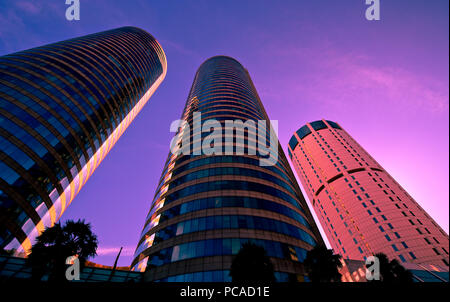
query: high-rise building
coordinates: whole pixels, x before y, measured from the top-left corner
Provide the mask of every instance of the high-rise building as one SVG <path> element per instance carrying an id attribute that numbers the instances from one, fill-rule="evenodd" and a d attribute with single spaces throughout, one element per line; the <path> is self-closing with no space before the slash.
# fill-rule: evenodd
<path id="1" fill-rule="evenodd" d="M 125 27 L 34 48 L 0 57 L 0 248 L 28 252 L 35 237 L 42 231 L 56 222 L 107 154 L 165 77 L 167 67 L 165 55 L 159 43 L 147 32 L 135 27 Z"/>
<path id="2" fill-rule="evenodd" d="M 344 259 L 361 260 L 380 252 L 384 253 L 391 259 L 396 258 L 402 262 L 437 265 L 448 269 L 449 251 L 449 237 L 444 231 L 404 189 L 338 124 L 332 121 L 320 120 L 307 124 L 299 129 L 292 137 L 289 143 L 289 155 L 304 188 L 334 251 L 342 255 Z"/>
<path id="3" fill-rule="evenodd" d="M 193 146 L 190 154 L 169 154 L 137 247 L 132 265 L 134 270 L 146 271 L 145 280 L 152 281 L 226 281 L 230 279 L 229 272 L 233 257 L 240 249 L 243 243 L 252 242 L 265 248 L 274 265 L 277 280 L 301 279 L 305 276 L 301 262 L 307 252 L 317 244 L 323 242 L 288 162 L 276 138 L 276 146 L 271 145 L 278 155 L 273 164 L 261 165 L 261 156 L 255 152 L 254 126 L 250 126 L 243 132 L 233 131 L 230 140 L 219 135 L 219 141 L 234 148 L 227 154 L 222 147 L 218 153 L 211 154 L 204 152 L 195 154 L 200 149 L 199 139 L 203 139 L 202 148 L 211 146 L 206 136 L 214 135 L 208 132 L 196 137 L 195 130 L 186 135 L 192 138 Z M 216 56 L 205 61 L 197 71 L 181 119 L 187 122 L 178 132 L 178 137 L 188 129 L 193 129 L 201 121 L 204 130 L 207 121 L 213 120 L 226 130 L 227 121 L 257 122 L 262 120 L 269 130 L 269 119 L 246 69 L 235 59 L 224 56 Z M 202 117 L 196 120 L 199 113 Z"/>

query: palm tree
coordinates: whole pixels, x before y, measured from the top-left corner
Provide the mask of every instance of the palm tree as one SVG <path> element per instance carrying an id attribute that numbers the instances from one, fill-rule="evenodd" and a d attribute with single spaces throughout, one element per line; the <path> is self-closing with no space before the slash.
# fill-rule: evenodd
<path id="1" fill-rule="evenodd" d="M 16 249 L 12 248 L 14 249 L 5 250 L 4 248 L 1 248 L 0 251 L 0 255 L 14 256 L 15 252 L 16 254 Z"/>
<path id="2" fill-rule="evenodd" d="M 76 256 L 80 262 L 82 268 L 87 259 L 96 255 L 96 251 L 98 243 L 96 235 L 92 233 L 90 224 L 80 220 L 76 221 L 68 220 L 63 227 L 59 222 L 50 228 L 47 228 L 41 235 L 37 237 L 36 242 L 33 246 L 28 261 L 32 268 L 33 279 L 40 280 L 45 273 L 49 272 L 49 281 L 61 281 L 65 280 L 66 262 L 67 257 Z"/>
<path id="3" fill-rule="evenodd" d="M 378 258 L 380 267 L 380 280 L 371 280 L 371 281 L 394 282 L 413 282 L 413 277 L 411 272 L 403 267 L 396 259 L 389 261 L 389 259 L 384 253 L 379 253 L 374 256 Z"/>
<path id="4" fill-rule="evenodd" d="M 333 250 L 328 249 L 322 245 L 318 245 L 311 250 L 307 252 L 307 255 L 304 261 L 305 270 L 309 278 L 312 282 L 341 282 L 341 275 L 338 269 L 342 267 L 341 259 L 340 255 L 333 254 Z"/>
<path id="5" fill-rule="evenodd" d="M 275 281 L 273 265 L 264 248 L 253 243 L 248 242 L 243 244 L 241 248 L 232 263 L 230 273 L 233 282 L 252 282 L 256 281 L 263 282 L 273 282 Z"/>

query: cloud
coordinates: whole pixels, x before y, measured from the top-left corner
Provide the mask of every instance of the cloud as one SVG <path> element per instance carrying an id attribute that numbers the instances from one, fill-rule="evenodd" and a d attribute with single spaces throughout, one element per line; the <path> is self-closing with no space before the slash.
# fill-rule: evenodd
<path id="1" fill-rule="evenodd" d="M 190 56 L 194 57 L 198 59 L 201 59 L 201 56 L 197 53 L 194 51 L 186 47 L 181 44 L 165 39 L 161 39 L 160 42 L 164 48 L 166 47 L 174 49 L 177 52 L 183 55 Z"/>
<path id="2" fill-rule="evenodd" d="M 8 1 L 0 2 L 0 55 L 1 55 L 41 45 L 46 43 L 46 36 L 41 33 L 41 29 L 34 26 L 30 26 L 31 23 L 35 23 L 40 21 L 44 22 L 50 18 L 54 18 L 59 15 L 63 16 L 64 12 L 56 1 Z"/>
<path id="3" fill-rule="evenodd" d="M 120 249 L 120 247 L 109 247 L 105 246 L 107 247 L 99 247 L 97 250 L 97 255 L 99 256 L 112 255 L 110 254 L 117 255 Z M 121 256 L 132 256 L 134 255 L 135 247 L 129 246 L 127 247 L 123 247 L 121 254 Z"/>
<path id="4" fill-rule="evenodd" d="M 377 100 L 400 106 L 404 108 L 409 107 L 409 110 L 427 110 L 434 113 L 442 113 L 448 111 L 448 89 L 443 82 L 412 72 L 400 67 L 380 66 L 374 66 L 357 57 L 341 56 L 339 60 L 331 58 L 323 64 L 324 69 L 328 70 L 335 75 L 325 78 L 328 83 L 322 83 L 324 88 L 330 88 L 330 92 L 337 97 L 350 95 L 358 98 L 363 101 L 372 101 Z"/>
<path id="5" fill-rule="evenodd" d="M 8 9 L 10 10 L 5 10 L 2 12 L 0 12 L 0 37 L 5 36 L 7 35 L 5 34 L 15 29 L 17 29 L 17 27 L 24 27 L 24 24 L 22 19 L 19 15 L 18 16 L 14 10 Z"/>
<path id="6" fill-rule="evenodd" d="M 441 79 L 424 75 L 398 66 L 390 66 L 386 64 L 373 64 L 374 59 L 359 53 L 341 53 L 329 45 L 324 45 L 323 48 L 311 49 L 306 48 L 290 47 L 273 50 L 283 63 L 284 58 L 288 58 L 292 65 L 279 65 L 285 69 L 275 72 L 282 72 L 288 76 L 283 77 L 282 81 L 273 85 L 264 87 L 263 92 L 281 102 L 299 102 L 300 97 L 303 104 L 321 105 L 325 108 L 336 110 L 344 109 L 367 110 L 371 108 L 381 110 L 389 108 L 401 112 L 407 111 L 414 112 L 425 111 L 432 114 L 444 114 L 448 112 L 449 104 L 448 99 L 449 95 L 448 84 Z M 272 76 L 272 81 L 277 79 Z"/>
<path id="7" fill-rule="evenodd" d="M 16 1 L 16 6 L 20 9 L 28 13 L 33 14 L 39 14 L 41 11 L 42 7 L 38 1 L 18 1 L 17 3 Z"/>

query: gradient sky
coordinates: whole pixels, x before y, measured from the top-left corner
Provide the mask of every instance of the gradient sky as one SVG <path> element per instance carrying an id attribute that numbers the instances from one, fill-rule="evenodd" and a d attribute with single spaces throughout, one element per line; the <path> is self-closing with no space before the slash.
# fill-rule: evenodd
<path id="1" fill-rule="evenodd" d="M 0 0 L 0 55 L 70 38 L 127 25 L 137 26 L 151 33 L 162 45 L 168 60 L 168 72 L 165 80 L 63 215 L 63 220 L 83 218 L 90 222 L 100 241 L 98 255 L 93 261 L 111 266 L 120 246 L 125 247 L 118 265 L 129 265 L 166 158 L 173 133 L 168 132 L 170 123 L 181 115 L 195 72 L 202 62 L 211 56 L 223 54 L 236 58 L 248 69 L 270 118 L 279 121 L 279 137 L 284 150 L 293 132 L 306 123 L 323 118 L 339 122 L 416 200 L 449 233 L 449 14 L 449 0 L 381 0 L 381 21 L 367 21 L 364 16 L 366 0 L 274 1 L 253 0 L 215 1 L 81 0 L 81 20 L 70 22 L 65 19 L 65 0 Z"/>

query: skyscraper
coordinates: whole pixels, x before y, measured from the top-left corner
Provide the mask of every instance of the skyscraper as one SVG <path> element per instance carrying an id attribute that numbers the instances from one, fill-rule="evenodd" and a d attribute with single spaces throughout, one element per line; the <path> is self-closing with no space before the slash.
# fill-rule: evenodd
<path id="1" fill-rule="evenodd" d="M 35 237 L 46 227 L 52 226 L 61 216 L 64 211 L 165 77 L 167 66 L 165 55 L 159 43 L 147 32 L 135 27 L 125 27 L 72 39 L 0 57 L 0 248 L 28 251 Z"/>
<path id="2" fill-rule="evenodd" d="M 300 262 L 305 258 L 306 252 L 322 240 L 284 154 L 276 139 L 275 151 L 279 154 L 273 165 L 263 165 L 255 152 L 255 125 L 248 127 L 245 132 L 233 131 L 231 143 L 219 135 L 219 142 L 234 145 L 231 153 L 224 152 L 224 144 L 216 154 L 198 154 L 200 148 L 210 147 L 210 143 L 205 141 L 211 134 L 207 131 L 198 136 L 186 130 L 195 128 L 197 123 L 204 123 L 203 131 L 208 120 L 216 121 L 226 130 L 226 121 L 239 120 L 243 122 L 270 121 L 266 113 L 246 69 L 235 59 L 224 56 L 217 56 L 209 59 L 201 65 L 195 76 L 182 117 L 186 124 L 179 129 L 177 136 L 187 131 L 187 137 L 194 139 L 190 154 L 169 154 L 137 247 L 132 265 L 133 269 L 143 271 L 147 268 L 145 279 L 151 281 L 228 281 L 232 255 L 237 254 L 242 244 L 249 241 L 264 247 L 272 260 L 278 280 L 301 279 L 305 276 Z M 195 120 L 199 113 L 202 117 Z M 239 138 L 245 139 L 239 143 Z"/>
<path id="3" fill-rule="evenodd" d="M 448 269 L 449 237 L 444 231 L 404 189 L 338 124 L 332 121 L 318 120 L 301 127 L 292 137 L 289 143 L 289 155 L 305 190 L 334 250 L 346 259 L 360 260 L 380 252 L 384 253 L 390 258 L 396 258 L 403 262 L 437 265 Z"/>

